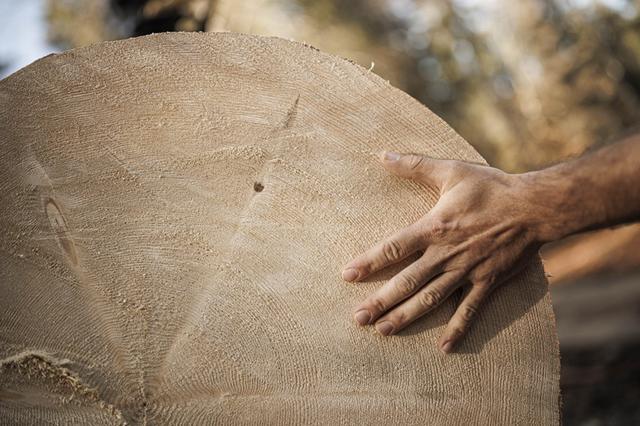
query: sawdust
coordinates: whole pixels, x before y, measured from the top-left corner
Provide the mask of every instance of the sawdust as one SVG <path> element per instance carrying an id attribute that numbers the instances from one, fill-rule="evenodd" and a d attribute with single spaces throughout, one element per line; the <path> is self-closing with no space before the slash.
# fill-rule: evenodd
<path id="1" fill-rule="evenodd" d="M 62 407 L 71 405 L 77 409 L 84 407 L 91 407 L 103 414 L 115 424 L 126 424 L 120 411 L 100 398 L 96 389 L 88 386 L 71 370 L 67 367 L 73 363 L 66 359 L 57 359 L 46 353 L 28 351 L 0 360 L 0 400 L 9 401 L 24 401 L 32 403 L 39 400 L 42 405 L 45 399 L 50 399 L 49 403 Z M 0 409 L 5 404 L 0 402 Z"/>

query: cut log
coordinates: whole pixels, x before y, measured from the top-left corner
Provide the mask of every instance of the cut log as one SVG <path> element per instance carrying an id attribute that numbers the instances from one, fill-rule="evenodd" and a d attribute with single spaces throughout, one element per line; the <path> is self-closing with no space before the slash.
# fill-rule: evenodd
<path id="1" fill-rule="evenodd" d="M 435 344 L 456 305 L 453 299 L 397 336 L 386 338 L 353 322 L 352 308 L 399 269 L 387 271 L 360 285 L 340 280 L 341 266 L 383 237 L 421 217 L 438 200 L 436 191 L 385 174 L 375 155 L 383 149 L 479 162 L 483 158 L 433 113 L 368 70 L 297 42 L 228 33 L 206 34 L 173 33 L 105 43 L 41 59 L 0 82 L 0 419 L 15 423 L 284 424 L 511 425 L 559 423 L 559 354 L 553 314 L 540 261 L 536 255 L 522 274 L 494 293 L 456 354 L 444 356 Z"/>

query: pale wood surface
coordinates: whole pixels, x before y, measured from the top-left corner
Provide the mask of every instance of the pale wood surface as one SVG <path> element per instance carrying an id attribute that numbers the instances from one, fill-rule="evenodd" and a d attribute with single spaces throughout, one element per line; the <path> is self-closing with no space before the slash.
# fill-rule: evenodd
<path id="1" fill-rule="evenodd" d="M 299 43 L 279 39 L 231 34 L 183 34 L 177 33 L 107 43 L 45 58 L 0 82 L 0 360 L 0 419 L 28 423 L 50 422 L 184 424 L 505 424 L 558 424 L 558 345 L 546 282 L 538 257 L 514 282 L 497 291 L 483 309 L 481 319 L 455 355 L 443 356 L 434 343 L 454 309 L 453 300 L 399 335 L 388 339 L 354 325 L 350 309 L 392 274 L 391 270 L 362 285 L 347 284 L 340 279 L 340 266 L 377 240 L 420 217 L 438 199 L 434 191 L 387 175 L 376 161 L 377 150 L 386 149 L 483 162 L 472 148 L 429 110 L 367 70 Z"/>

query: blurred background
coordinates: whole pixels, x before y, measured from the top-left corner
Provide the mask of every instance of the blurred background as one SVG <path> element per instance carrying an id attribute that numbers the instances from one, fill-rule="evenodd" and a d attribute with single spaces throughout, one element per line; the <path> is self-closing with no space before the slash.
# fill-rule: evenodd
<path id="1" fill-rule="evenodd" d="M 534 170 L 609 143 L 634 130 L 640 123 L 640 2 L 621 0 L 149 0 L 0 0 L 0 78 L 47 54 L 107 40 L 166 31 L 232 31 L 279 36 L 309 43 L 327 52 L 354 60 L 424 103 L 466 138 L 492 165 L 511 172 Z M 558 325 L 562 357 L 563 418 L 566 425 L 640 425 L 640 224 L 575 236 L 543 248 L 542 255 L 549 278 Z"/>

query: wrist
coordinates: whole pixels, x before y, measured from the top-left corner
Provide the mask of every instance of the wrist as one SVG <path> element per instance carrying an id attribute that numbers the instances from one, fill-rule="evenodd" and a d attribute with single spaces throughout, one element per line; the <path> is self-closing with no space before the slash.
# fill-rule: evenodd
<path id="1" fill-rule="evenodd" d="M 590 226 L 589 218 L 593 218 L 594 214 L 586 211 L 587 206 L 581 204 L 584 197 L 580 194 L 586 190 L 585 186 L 578 183 L 573 176 L 568 176 L 560 170 L 551 168 L 517 175 L 520 181 L 527 212 L 526 217 L 526 222 L 536 242 L 545 243 L 560 239 Z"/>

